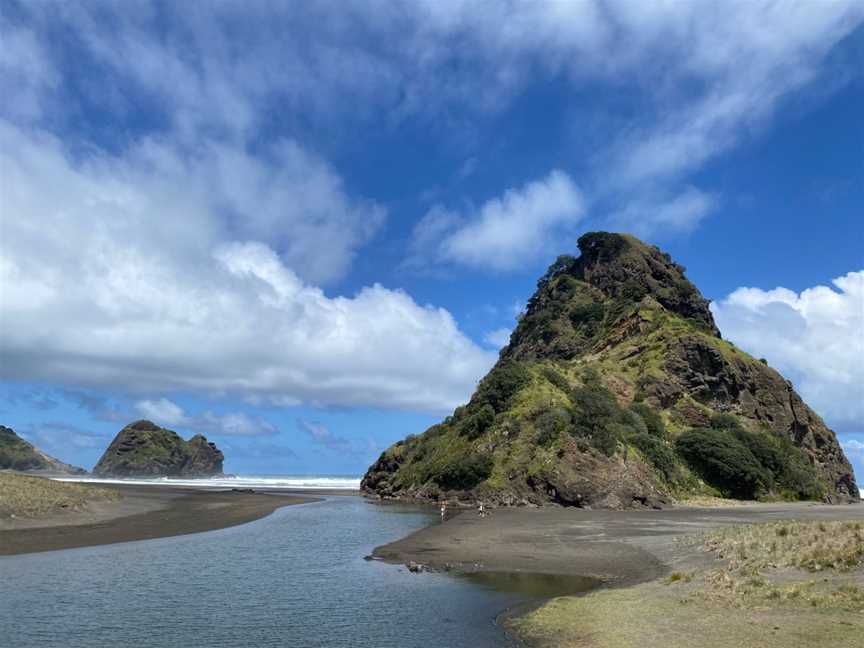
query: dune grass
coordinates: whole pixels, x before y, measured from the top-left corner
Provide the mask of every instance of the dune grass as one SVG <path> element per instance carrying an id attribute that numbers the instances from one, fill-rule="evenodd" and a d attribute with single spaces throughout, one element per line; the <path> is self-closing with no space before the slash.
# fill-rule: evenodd
<path id="1" fill-rule="evenodd" d="M 864 565 L 864 524 L 860 521 L 803 522 L 799 521 L 780 521 L 773 523 L 733 527 L 713 532 L 704 542 L 705 549 L 730 560 L 729 570 L 744 573 L 754 573 L 770 567 L 794 567 L 813 572 L 829 569 L 845 571 Z"/>
<path id="2" fill-rule="evenodd" d="M 676 571 L 660 580 L 624 589 L 600 590 L 581 597 L 564 597 L 553 600 L 524 617 L 510 621 L 511 628 L 531 646 L 617 648 L 661 645 L 665 648 L 719 648 L 734 645 L 773 648 L 804 645 L 817 648 L 856 644 L 864 634 L 864 523 L 859 521 L 841 522 L 782 522 L 734 527 L 687 539 L 683 548 L 713 555 L 723 564 L 715 568 L 697 567 L 705 561 L 694 561 L 694 571 Z"/>
<path id="3" fill-rule="evenodd" d="M 117 490 L 74 483 L 53 481 L 46 478 L 0 472 L 0 519 L 14 517 L 38 517 L 61 511 L 76 511 L 84 509 L 89 500 L 117 500 L 122 497 Z"/>
<path id="4" fill-rule="evenodd" d="M 775 523 L 735 527 L 715 532 L 703 541 L 703 549 L 724 560 L 725 567 L 705 573 L 706 585 L 700 593 L 704 598 L 715 599 L 736 607 L 783 602 L 803 603 L 815 607 L 838 607 L 864 612 L 864 588 L 858 578 L 843 578 L 838 575 L 862 570 L 864 566 L 864 523 L 857 521 L 814 522 L 780 521 Z"/>

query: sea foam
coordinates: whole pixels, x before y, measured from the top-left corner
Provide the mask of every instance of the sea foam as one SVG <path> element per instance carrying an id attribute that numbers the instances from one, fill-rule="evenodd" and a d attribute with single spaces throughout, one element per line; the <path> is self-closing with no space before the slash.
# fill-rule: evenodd
<path id="1" fill-rule="evenodd" d="M 167 485 L 206 489 L 249 488 L 269 490 L 359 490 L 361 477 L 349 476 L 326 476 L 306 475 L 300 476 L 286 475 L 272 476 L 232 475 L 228 476 L 207 478 L 171 478 L 167 477 L 149 478 L 102 478 L 90 476 L 55 477 L 56 481 L 137 485 Z"/>

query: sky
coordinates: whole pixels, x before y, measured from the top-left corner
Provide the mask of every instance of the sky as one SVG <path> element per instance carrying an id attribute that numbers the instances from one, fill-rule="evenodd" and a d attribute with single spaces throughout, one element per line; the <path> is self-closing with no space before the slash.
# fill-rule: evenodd
<path id="1" fill-rule="evenodd" d="M 430 426 L 463 401 L 494 362 L 539 276 L 560 253 L 576 254 L 579 234 L 600 229 L 631 232 L 671 253 L 708 299 L 724 336 L 781 371 L 835 431 L 864 482 L 864 3 L 829 0 L 785 2 L 497 2 L 448 0 L 307 2 L 0 2 L 0 315 L 0 421 L 61 460 L 91 468 L 122 426 L 143 417 L 184 434 L 203 433 L 226 452 L 225 471 L 241 474 L 361 474 L 388 444 Z"/>

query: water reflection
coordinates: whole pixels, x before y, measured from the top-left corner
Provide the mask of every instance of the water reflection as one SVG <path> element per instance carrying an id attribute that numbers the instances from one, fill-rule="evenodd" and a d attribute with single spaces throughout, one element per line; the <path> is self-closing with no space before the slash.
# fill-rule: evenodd
<path id="1" fill-rule="evenodd" d="M 585 576 L 516 572 L 477 572 L 461 574 L 458 577 L 469 581 L 488 590 L 499 592 L 515 593 L 530 598 L 552 598 L 560 596 L 571 595 L 588 591 L 600 585 L 602 581 L 596 578 Z"/>

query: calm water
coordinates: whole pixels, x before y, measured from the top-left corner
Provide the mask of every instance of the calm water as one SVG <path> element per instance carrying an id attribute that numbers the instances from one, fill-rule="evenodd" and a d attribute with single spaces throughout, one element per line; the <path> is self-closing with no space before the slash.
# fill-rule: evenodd
<path id="1" fill-rule="evenodd" d="M 272 647 L 298 648 L 322 646 L 479 648 L 509 644 L 494 620 L 501 611 L 526 597 L 512 592 L 508 575 L 464 579 L 436 574 L 413 575 L 404 568 L 363 560 L 373 547 L 401 537 L 432 522 L 435 516 L 418 508 L 373 506 L 357 497 L 335 497 L 319 503 L 283 508 L 269 517 L 244 526 L 182 537 L 0 558 L 0 646 L 58 648 L 125 646 L 148 647 Z M 529 589 L 544 585 L 531 580 Z M 552 587 L 567 585 L 546 582 Z"/>

